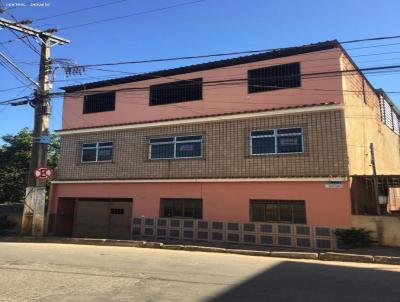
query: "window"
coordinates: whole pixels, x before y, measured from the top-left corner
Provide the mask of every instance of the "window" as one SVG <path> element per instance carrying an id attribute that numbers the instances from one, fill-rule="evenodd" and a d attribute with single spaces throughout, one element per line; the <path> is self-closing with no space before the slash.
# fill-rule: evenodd
<path id="1" fill-rule="evenodd" d="M 110 214 L 119 215 L 123 215 L 124 213 L 124 209 L 120 208 L 111 208 L 110 210 Z"/>
<path id="2" fill-rule="evenodd" d="M 160 216 L 165 217 L 188 218 L 198 219 L 202 219 L 202 199 L 193 199 L 171 198 L 162 198 L 160 202 Z"/>
<path id="3" fill-rule="evenodd" d="M 250 200 L 250 217 L 251 221 L 258 222 L 264 222 L 287 223 L 302 224 L 306 224 L 306 217 L 305 202 L 298 200 Z"/>
<path id="4" fill-rule="evenodd" d="M 303 152 L 303 128 L 283 128 L 281 129 L 276 129 L 256 131 L 251 132 L 250 146 L 251 150 L 251 155 L 278 154 L 293 153 L 299 153 Z"/>
<path id="5" fill-rule="evenodd" d="M 176 137 L 156 138 L 150 139 L 150 159 L 167 159 L 190 158 L 197 158 L 202 156 L 202 136 L 184 136 L 180 137 Z"/>
<path id="6" fill-rule="evenodd" d="M 293 63 L 262 68 L 249 70 L 248 73 L 248 93 L 254 93 L 266 91 L 270 91 L 278 89 L 300 87 L 301 85 L 300 62 L 295 62 L 297 63 Z"/>
<path id="7" fill-rule="evenodd" d="M 113 156 L 113 143 L 111 142 L 98 143 L 100 142 L 96 143 L 82 144 L 82 150 L 81 161 L 84 162 L 94 162 L 111 161 Z"/>
<path id="8" fill-rule="evenodd" d="M 150 106 L 167 104 L 198 100 L 202 100 L 202 93 L 203 83 L 202 78 L 198 78 L 189 80 L 179 81 L 170 83 L 154 85 L 150 86 Z"/>
<path id="9" fill-rule="evenodd" d="M 83 113 L 84 114 L 109 111 L 114 111 L 115 109 L 115 92 L 106 92 L 108 93 L 103 93 L 88 95 L 84 96 Z"/>

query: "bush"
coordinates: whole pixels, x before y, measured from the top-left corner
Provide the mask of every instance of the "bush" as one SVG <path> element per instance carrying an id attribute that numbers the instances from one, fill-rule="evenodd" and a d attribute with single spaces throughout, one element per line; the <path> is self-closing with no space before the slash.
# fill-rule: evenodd
<path id="1" fill-rule="evenodd" d="M 366 230 L 362 228 L 353 228 L 349 229 L 339 229 L 335 231 L 335 233 L 338 238 L 340 243 L 346 247 L 351 248 L 369 247 L 374 242 L 371 237 L 371 231 Z"/>

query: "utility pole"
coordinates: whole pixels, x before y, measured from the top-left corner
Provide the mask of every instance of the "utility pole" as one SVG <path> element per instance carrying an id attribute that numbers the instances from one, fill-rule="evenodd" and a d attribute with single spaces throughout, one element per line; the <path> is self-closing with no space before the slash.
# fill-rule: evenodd
<path id="1" fill-rule="evenodd" d="M 22 33 L 26 36 L 32 36 L 37 38 L 41 43 L 41 52 L 38 89 L 35 90 L 35 98 L 32 103 L 34 107 L 34 119 L 33 140 L 30 167 L 26 191 L 25 204 L 22 221 L 21 229 L 21 233 L 27 235 L 40 236 L 44 235 L 45 208 L 46 186 L 46 180 L 34 177 L 34 171 L 39 168 L 47 166 L 47 160 L 48 144 L 50 143 L 49 130 L 49 119 L 51 110 L 50 103 L 50 93 L 51 87 L 49 75 L 51 70 L 50 51 L 52 46 L 58 44 L 62 45 L 70 42 L 69 41 L 54 35 L 49 32 L 38 30 L 16 22 L 0 18 L 0 26 L 8 28 Z"/>
<path id="2" fill-rule="evenodd" d="M 374 148 L 374 144 L 372 143 L 370 143 L 370 149 L 371 163 L 373 175 L 373 179 L 374 195 L 376 205 L 377 213 L 378 215 L 382 215 L 381 210 L 381 208 L 379 202 L 378 185 L 378 181 L 376 169 L 375 159 Z"/>

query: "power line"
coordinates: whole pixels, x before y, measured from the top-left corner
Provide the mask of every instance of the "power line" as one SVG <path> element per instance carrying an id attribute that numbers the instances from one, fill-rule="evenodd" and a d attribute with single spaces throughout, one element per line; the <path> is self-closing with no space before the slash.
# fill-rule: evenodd
<path id="1" fill-rule="evenodd" d="M 134 13 L 115 17 L 103 19 L 95 21 L 64 27 L 59 29 L 59 31 L 63 31 L 86 26 L 96 24 L 118 20 L 130 17 L 148 14 L 167 10 L 184 6 L 186 6 L 203 2 L 208 1 L 206 0 L 195 0 L 197 1 L 192 1 L 180 3 L 173 5 L 153 9 Z"/>
<path id="2" fill-rule="evenodd" d="M 46 20 L 57 17 L 73 14 L 80 12 L 86 11 L 102 7 L 113 5 L 124 2 L 129 1 L 127 0 L 118 0 L 120 1 L 115 1 L 109 2 L 102 4 L 75 10 L 69 11 L 62 13 L 54 15 L 38 18 L 33 20 L 33 22 Z"/>

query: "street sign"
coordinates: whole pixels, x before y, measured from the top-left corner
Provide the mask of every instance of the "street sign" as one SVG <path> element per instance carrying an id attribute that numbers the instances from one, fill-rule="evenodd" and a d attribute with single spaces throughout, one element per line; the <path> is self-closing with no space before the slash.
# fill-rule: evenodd
<path id="1" fill-rule="evenodd" d="M 49 178 L 52 174 L 51 170 L 49 168 L 43 167 L 39 167 L 41 168 L 37 168 L 34 172 L 35 177 L 39 179 L 45 179 Z"/>

